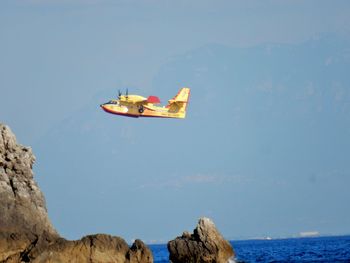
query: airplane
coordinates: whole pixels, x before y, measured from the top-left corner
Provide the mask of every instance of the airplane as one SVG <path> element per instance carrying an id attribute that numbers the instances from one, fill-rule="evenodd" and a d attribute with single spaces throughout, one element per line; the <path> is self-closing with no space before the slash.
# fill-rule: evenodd
<path id="1" fill-rule="evenodd" d="M 150 96 L 147 98 L 137 95 L 129 95 L 127 89 L 125 95 L 122 95 L 120 90 L 118 94 L 118 99 L 114 99 L 99 106 L 106 112 L 113 114 L 130 117 L 148 117 L 171 118 L 186 118 L 186 110 L 189 99 L 190 93 L 190 88 L 185 87 L 180 89 L 176 96 L 169 100 L 167 106 L 155 106 L 161 102 L 157 96 Z"/>

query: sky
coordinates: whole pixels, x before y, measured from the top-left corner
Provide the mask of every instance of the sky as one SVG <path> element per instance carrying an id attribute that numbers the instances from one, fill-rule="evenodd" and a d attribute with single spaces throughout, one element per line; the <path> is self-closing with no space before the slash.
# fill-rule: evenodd
<path id="1" fill-rule="evenodd" d="M 20 143 L 31 146 L 37 159 L 34 169 L 36 179 L 46 198 L 50 219 L 63 237 L 73 240 L 94 233 L 107 233 L 124 237 L 128 242 L 137 237 L 149 242 L 165 242 L 194 228 L 199 217 L 204 216 L 212 218 L 224 236 L 231 239 L 271 236 L 275 237 L 294 236 L 306 231 L 318 231 L 321 235 L 350 233 L 350 213 L 346 206 L 350 198 L 348 187 L 350 180 L 350 77 L 347 70 L 350 65 L 350 3 L 346 1 L 170 1 L 46 0 L 0 1 L 0 122 L 8 124 L 15 133 Z M 119 89 L 144 96 L 157 95 L 164 104 L 183 86 L 191 87 L 191 97 L 186 120 L 136 119 L 113 116 L 101 111 L 98 105 L 115 97 Z"/>

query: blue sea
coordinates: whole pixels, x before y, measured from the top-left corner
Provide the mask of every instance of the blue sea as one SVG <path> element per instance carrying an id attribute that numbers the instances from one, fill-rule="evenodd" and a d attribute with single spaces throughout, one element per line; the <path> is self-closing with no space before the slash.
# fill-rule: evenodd
<path id="1" fill-rule="evenodd" d="M 303 238 L 278 239 L 266 240 L 255 240 L 233 241 L 230 242 L 236 253 L 236 262 L 318 262 L 350 262 L 350 236 L 340 236 L 338 237 L 325 237 Z M 162 263 L 169 262 L 169 256 L 166 243 L 161 245 L 149 245 L 153 253 L 155 263 Z"/>

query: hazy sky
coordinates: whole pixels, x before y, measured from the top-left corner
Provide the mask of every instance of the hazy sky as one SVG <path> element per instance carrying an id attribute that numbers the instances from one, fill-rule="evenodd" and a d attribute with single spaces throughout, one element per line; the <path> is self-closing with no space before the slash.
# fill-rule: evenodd
<path id="1" fill-rule="evenodd" d="M 258 45 L 264 43 L 297 43 L 317 37 L 321 34 L 331 32 L 349 37 L 350 24 L 348 16 L 350 7 L 347 1 L 189 1 L 137 1 L 57 1 L 53 0 L 11 1 L 1 1 L 0 17 L 1 41 L 1 85 L 2 91 L 1 112 L 3 121 L 20 128 L 17 133 L 30 143 L 38 139 L 49 127 L 78 109 L 98 91 L 102 89 L 125 86 L 136 86 L 143 90 L 152 90 L 152 79 L 161 65 L 171 57 L 201 46 L 212 43 L 243 47 Z M 20 102 L 13 108 L 13 99 Z"/>
<path id="2" fill-rule="evenodd" d="M 349 75 L 345 69 L 350 63 L 350 1 L 144 1 L 2 0 L 0 4 L 0 121 L 10 126 L 22 144 L 33 146 L 37 158 L 36 177 L 46 196 L 50 217 L 60 233 L 67 238 L 77 238 L 88 233 L 101 232 L 124 236 L 127 240 L 138 237 L 148 240 L 168 240 L 194 227 L 199 216 L 212 217 L 224 235 L 231 238 L 265 235 L 283 236 L 311 230 L 326 234 L 350 234 L 350 214 L 345 207 L 350 198 L 346 187 L 350 182 Z M 99 105 L 117 94 L 117 90 L 126 88 L 141 95 L 159 95 L 163 102 L 174 95 L 182 85 L 193 89 L 187 120 L 151 120 L 131 119 L 108 115 L 99 109 Z"/>

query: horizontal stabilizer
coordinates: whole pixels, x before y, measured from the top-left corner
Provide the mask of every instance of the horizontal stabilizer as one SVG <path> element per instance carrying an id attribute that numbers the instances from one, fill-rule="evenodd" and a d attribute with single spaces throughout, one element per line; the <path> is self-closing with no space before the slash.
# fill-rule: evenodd
<path id="1" fill-rule="evenodd" d="M 169 99 L 169 104 L 176 102 L 179 103 L 187 103 L 189 99 L 190 91 L 190 89 L 188 88 L 182 88 L 175 97 L 170 100 Z"/>

